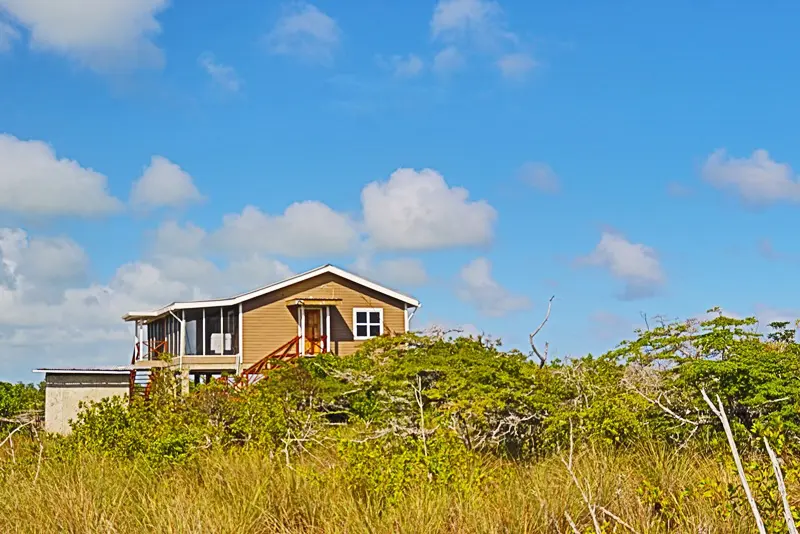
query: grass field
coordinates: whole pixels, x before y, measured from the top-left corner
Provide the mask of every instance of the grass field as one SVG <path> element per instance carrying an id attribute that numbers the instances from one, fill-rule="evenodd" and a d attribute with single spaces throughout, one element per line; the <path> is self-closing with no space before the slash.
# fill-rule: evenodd
<path id="1" fill-rule="evenodd" d="M 485 477 L 467 487 L 445 488 L 423 483 L 410 487 L 396 503 L 380 502 L 358 491 L 345 475 L 348 468 L 332 451 L 316 451 L 288 467 L 282 457 L 268 457 L 256 451 L 209 452 L 181 466 L 158 469 L 144 463 L 79 454 L 66 461 L 44 457 L 39 466 L 35 449 L 3 459 L 0 487 L 0 532 L 50 532 L 293 533 L 310 532 L 375 533 L 379 532 L 490 533 L 575 532 L 568 522 L 571 517 L 579 532 L 596 532 L 587 501 L 594 509 L 601 532 L 754 532 L 754 523 L 743 506 L 731 508 L 726 498 L 709 489 L 708 481 L 737 487 L 735 475 L 721 460 L 684 450 L 671 452 L 657 446 L 611 453 L 588 449 L 574 454 L 573 471 L 582 488 L 578 489 L 561 456 L 523 466 L 488 458 L 482 467 Z M 796 489 L 790 480 L 790 494 Z"/>

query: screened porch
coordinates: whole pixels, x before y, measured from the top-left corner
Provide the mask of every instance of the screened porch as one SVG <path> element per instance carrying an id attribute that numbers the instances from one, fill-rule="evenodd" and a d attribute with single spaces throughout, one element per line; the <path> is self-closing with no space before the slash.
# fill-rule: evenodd
<path id="1" fill-rule="evenodd" d="M 193 308 L 171 311 L 159 317 L 153 318 L 135 318 L 135 334 L 134 361 L 164 360 L 186 357 L 240 356 L 241 339 L 241 310 L 239 305 L 232 306 Z"/>

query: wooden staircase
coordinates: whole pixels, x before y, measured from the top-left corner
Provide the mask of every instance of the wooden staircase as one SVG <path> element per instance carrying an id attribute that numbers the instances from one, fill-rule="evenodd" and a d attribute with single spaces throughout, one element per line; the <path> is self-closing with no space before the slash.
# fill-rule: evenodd
<path id="1" fill-rule="evenodd" d="M 303 356 L 300 349 L 301 337 L 297 335 L 289 341 L 285 343 L 273 351 L 263 358 L 244 370 L 238 377 L 223 377 L 219 380 L 231 383 L 238 387 L 245 387 L 259 382 L 265 375 L 269 371 L 277 367 L 282 363 L 292 361 Z M 322 336 L 319 340 L 314 340 L 306 339 L 306 351 L 307 355 L 322 354 L 326 345 L 326 336 Z"/>
<path id="2" fill-rule="evenodd" d="M 131 399 L 137 396 L 143 396 L 145 399 L 148 398 L 151 386 L 151 370 L 146 368 L 136 369 L 131 371 L 130 386 L 129 394 Z"/>

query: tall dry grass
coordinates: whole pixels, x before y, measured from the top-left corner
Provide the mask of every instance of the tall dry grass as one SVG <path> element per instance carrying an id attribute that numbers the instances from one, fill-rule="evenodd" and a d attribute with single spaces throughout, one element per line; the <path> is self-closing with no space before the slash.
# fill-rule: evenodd
<path id="1" fill-rule="evenodd" d="M 495 533 L 574 532 L 566 519 L 567 513 L 581 532 L 595 532 L 587 504 L 560 458 L 551 458 L 528 466 L 487 459 L 488 477 L 473 489 L 447 490 L 420 483 L 407 491 L 399 503 L 389 506 L 373 500 L 360 500 L 346 482 L 345 467 L 333 452 L 314 458 L 306 457 L 288 467 L 281 457 L 272 458 L 258 451 L 210 452 L 186 465 L 161 469 L 133 461 L 123 461 L 82 453 L 63 461 L 45 457 L 37 469 L 36 454 L 17 454 L 16 462 L 7 457 L 0 464 L 0 532 L 158 533 L 372 533 L 395 532 L 454 533 Z M 753 522 L 747 515 L 721 516 L 717 504 L 700 490 L 707 480 L 736 484 L 735 474 L 717 460 L 685 450 L 677 452 L 657 446 L 643 446 L 635 450 L 612 452 L 588 449 L 575 453 L 573 471 L 587 497 L 595 507 L 604 532 L 674 532 L 704 532 L 737 533 L 753 532 Z M 603 508 L 617 516 L 626 526 L 602 512 Z"/>

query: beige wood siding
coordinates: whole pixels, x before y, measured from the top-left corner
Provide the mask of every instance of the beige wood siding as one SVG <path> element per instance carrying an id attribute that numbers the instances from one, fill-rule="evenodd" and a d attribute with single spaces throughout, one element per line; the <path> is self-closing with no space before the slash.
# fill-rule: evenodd
<path id="1" fill-rule="evenodd" d="M 331 348 L 334 353 L 346 355 L 355 351 L 361 342 L 353 340 L 353 309 L 361 307 L 383 308 L 384 334 L 404 333 L 405 327 L 405 306 L 402 302 L 329 273 L 310 279 L 248 301 L 243 304 L 242 346 L 244 366 L 254 363 L 298 335 L 296 307 L 287 305 L 287 299 L 341 299 L 335 307 L 331 306 Z"/>

